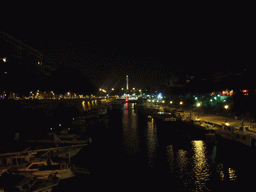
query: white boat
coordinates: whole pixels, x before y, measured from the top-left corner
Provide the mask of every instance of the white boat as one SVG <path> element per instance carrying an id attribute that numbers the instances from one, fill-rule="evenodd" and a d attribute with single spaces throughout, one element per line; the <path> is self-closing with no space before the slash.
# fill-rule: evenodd
<path id="1" fill-rule="evenodd" d="M 256 145 L 256 133 L 249 131 L 249 126 L 245 126 L 245 125 L 238 127 L 233 127 L 224 125 L 215 133 L 218 135 L 226 139 L 232 140 L 240 143 L 251 147 L 255 147 Z"/>

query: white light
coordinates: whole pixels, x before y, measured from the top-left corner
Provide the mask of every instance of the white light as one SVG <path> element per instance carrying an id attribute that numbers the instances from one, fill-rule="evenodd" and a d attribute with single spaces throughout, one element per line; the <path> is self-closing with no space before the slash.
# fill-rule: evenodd
<path id="1" fill-rule="evenodd" d="M 194 98 L 197 99 L 197 97 Z"/>
<path id="2" fill-rule="evenodd" d="M 217 98 L 218 97 L 214 97 L 215 101 Z"/>
<path id="3" fill-rule="evenodd" d="M 4 73 L 7 74 L 7 72 Z"/>
<path id="4" fill-rule="evenodd" d="M 3 61 L 6 62 L 6 57 L 5 58 L 4 56 Z"/>
<path id="5" fill-rule="evenodd" d="M 61 126 L 61 124 L 58 125 Z"/>
<path id="6" fill-rule="evenodd" d="M 52 128 L 49 129 L 52 130 Z"/>

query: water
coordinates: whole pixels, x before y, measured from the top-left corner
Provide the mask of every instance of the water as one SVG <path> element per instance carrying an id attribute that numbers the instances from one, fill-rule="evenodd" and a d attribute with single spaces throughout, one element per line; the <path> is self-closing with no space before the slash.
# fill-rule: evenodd
<path id="1" fill-rule="evenodd" d="M 62 181 L 53 191 L 58 191 L 61 189 L 76 191 L 85 191 L 86 189 L 99 190 L 104 190 L 121 191 L 133 189 L 168 191 L 222 191 L 229 190 L 250 191 L 254 188 L 255 172 L 255 159 L 254 154 L 246 152 L 240 145 L 231 144 L 225 141 L 220 142 L 216 145 L 210 144 L 203 140 L 189 140 L 181 134 L 180 135 L 157 124 L 153 120 L 147 121 L 143 115 L 134 108 L 134 104 L 124 104 L 121 109 L 113 109 L 109 114 L 107 121 L 95 125 L 91 132 L 93 143 L 89 146 L 82 149 L 72 160 L 75 165 L 81 167 L 88 168 L 92 175 L 77 174 L 74 178 Z"/>

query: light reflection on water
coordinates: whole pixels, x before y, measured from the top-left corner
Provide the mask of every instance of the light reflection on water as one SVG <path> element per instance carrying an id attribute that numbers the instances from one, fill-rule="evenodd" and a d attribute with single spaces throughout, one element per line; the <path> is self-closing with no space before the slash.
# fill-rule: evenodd
<path id="1" fill-rule="evenodd" d="M 205 146 L 203 141 L 201 140 L 197 140 L 199 141 L 192 141 L 192 142 L 194 153 L 193 160 L 194 158 L 194 165 L 193 169 L 195 174 L 195 179 L 196 177 L 195 183 L 197 187 L 200 191 L 205 187 L 205 182 L 208 181 L 209 177 L 209 170 L 207 161 L 205 153 Z"/>
<path id="2" fill-rule="evenodd" d="M 154 162 L 153 160 L 155 156 L 157 142 L 156 129 L 154 122 L 154 119 L 150 119 L 152 120 L 147 122 L 146 141 L 147 148 L 148 162 L 148 163 L 151 168 L 154 164 Z"/>
<path id="3" fill-rule="evenodd" d="M 134 111 L 133 105 L 131 104 L 126 103 L 123 111 L 123 140 L 125 148 L 125 151 L 130 155 L 134 155 L 138 153 L 139 151 L 139 141 L 140 143 L 138 132 L 138 126 L 137 122 L 138 122 L 137 118 L 138 118 L 136 113 Z M 131 110 L 128 110 L 129 109 Z"/>

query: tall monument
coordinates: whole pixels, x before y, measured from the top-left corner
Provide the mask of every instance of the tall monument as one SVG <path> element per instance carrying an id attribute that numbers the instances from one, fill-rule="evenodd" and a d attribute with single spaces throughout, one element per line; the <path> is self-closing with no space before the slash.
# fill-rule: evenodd
<path id="1" fill-rule="evenodd" d="M 128 82 L 128 75 L 126 75 L 126 91 L 128 92 L 129 91 Z"/>

